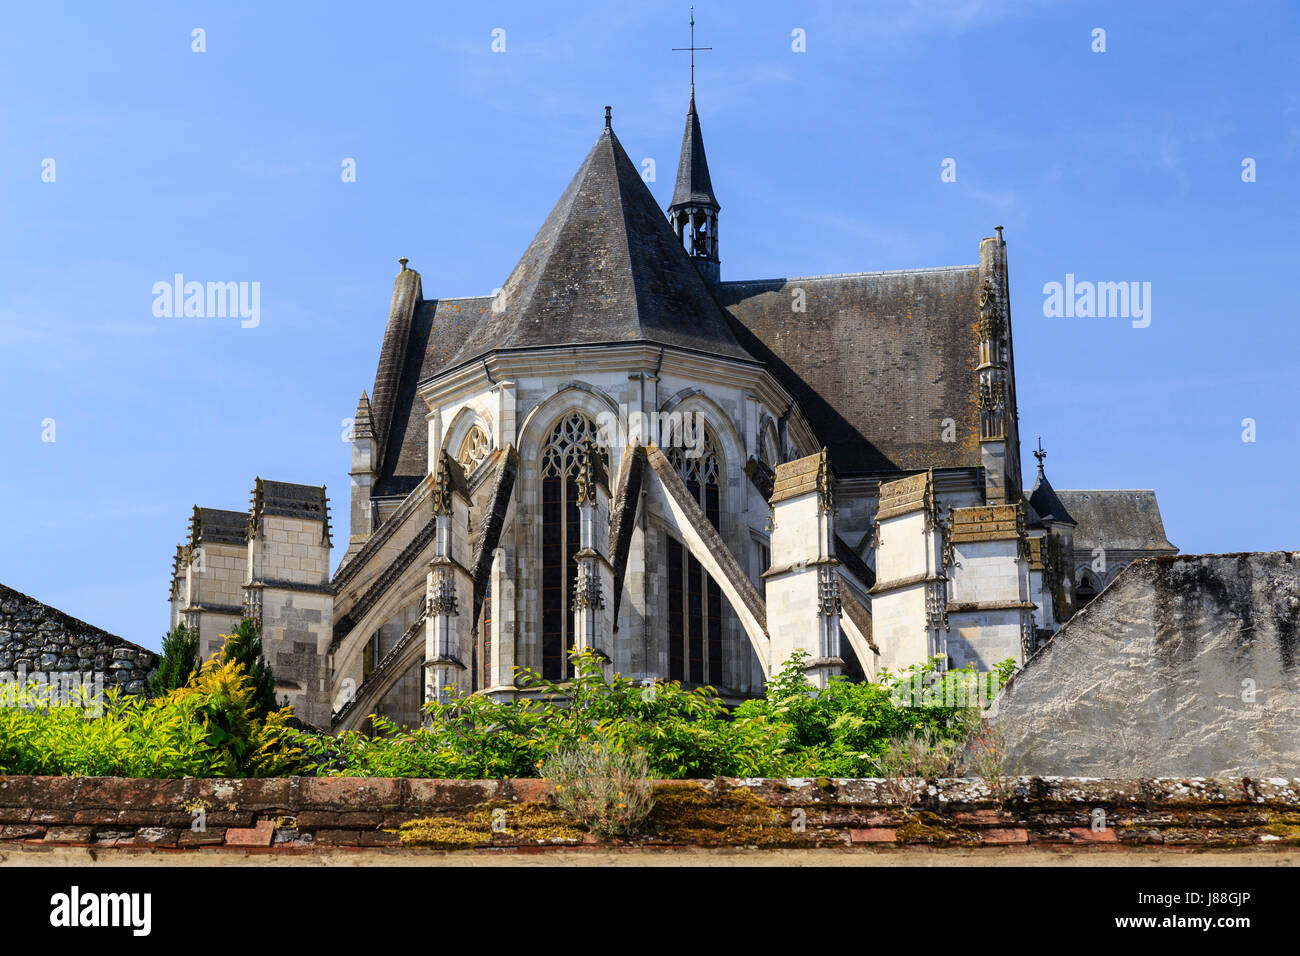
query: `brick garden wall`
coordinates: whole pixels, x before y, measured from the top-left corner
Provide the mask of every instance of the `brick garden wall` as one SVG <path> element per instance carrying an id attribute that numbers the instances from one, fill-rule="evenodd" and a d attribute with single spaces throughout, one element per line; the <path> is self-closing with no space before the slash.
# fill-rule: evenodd
<path id="1" fill-rule="evenodd" d="M 627 843 L 640 846 L 848 847 L 866 851 L 913 845 L 941 847 L 1075 846 L 1106 847 L 1271 847 L 1300 845 L 1300 780 L 1182 779 L 1115 780 L 1010 777 L 1000 800 L 978 779 L 906 781 L 906 788 L 871 779 L 672 781 L 655 785 L 656 806 L 642 832 Z M 193 849 L 262 848 L 269 852 L 303 852 L 315 847 L 374 847 L 419 845 L 448 850 L 483 848 L 516 850 L 588 845 L 599 843 L 555 806 L 552 785 L 540 780 L 476 781 L 378 778 L 172 779 L 0 777 L 0 849 L 52 845 Z"/>

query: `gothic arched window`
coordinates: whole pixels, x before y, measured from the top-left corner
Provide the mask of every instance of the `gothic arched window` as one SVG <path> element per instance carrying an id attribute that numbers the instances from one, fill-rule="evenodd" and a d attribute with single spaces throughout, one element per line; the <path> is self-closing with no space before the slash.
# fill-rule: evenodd
<path id="1" fill-rule="evenodd" d="M 597 442 L 597 427 L 584 414 L 574 412 L 566 416 L 555 426 L 541 452 L 542 582 L 542 673 L 547 679 L 558 680 L 572 675 L 566 652 L 573 643 L 571 605 L 577 567 L 574 557 L 580 546 L 577 476 L 585 442 Z M 608 453 L 602 448 L 599 453 L 608 469 Z"/>
<path id="2" fill-rule="evenodd" d="M 722 591 L 701 564 L 673 537 L 668 540 L 668 606 L 669 678 L 689 683 L 721 686 L 723 680 Z M 720 527 L 720 488 L 718 455 L 711 435 L 702 429 L 702 441 L 694 456 L 679 447 L 669 447 L 667 456 L 715 529 Z"/>
<path id="3" fill-rule="evenodd" d="M 483 429 L 478 424 L 474 424 L 466 435 L 457 454 L 457 460 L 467 476 L 487 457 L 490 449 L 488 437 Z"/>

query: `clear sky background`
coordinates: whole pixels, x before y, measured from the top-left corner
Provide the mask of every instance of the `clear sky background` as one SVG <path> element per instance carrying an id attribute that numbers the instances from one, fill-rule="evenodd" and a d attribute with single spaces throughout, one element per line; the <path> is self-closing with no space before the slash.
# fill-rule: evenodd
<path id="1" fill-rule="evenodd" d="M 606 103 L 630 157 L 655 159 L 660 203 L 670 198 L 688 91 L 688 4 L 617 3 L 10 4 L 0 47 L 0 581 L 127 638 L 156 648 L 167 623 L 166 595 L 174 546 L 185 538 L 191 505 L 246 509 L 255 476 L 329 486 L 337 563 L 347 539 L 349 450 L 341 426 L 372 383 L 398 256 L 408 256 L 430 297 L 486 294 L 501 285 L 600 132 Z M 1022 0 L 863 3 L 697 3 L 698 105 L 718 199 L 724 280 L 976 263 L 980 238 L 1006 226 L 1024 459 L 1041 433 L 1057 488 L 1156 488 L 1169 538 L 1186 553 L 1300 548 L 1295 492 L 1300 453 L 1296 277 L 1300 259 L 1300 20 L 1295 3 L 1057 2 Z M 154 318 L 151 286 L 179 272 L 191 280 L 260 282 L 262 320 Z M 1127 319 L 1044 318 L 1044 282 L 1078 280 L 1151 282 L 1151 326 L 1136 330 Z M 191 52 L 193 28 L 206 30 L 206 53 Z M 1257 161 L 1257 182 L 1241 181 L 1245 157 Z M 944 159 L 956 159 L 956 182 L 940 181 Z M 356 159 L 357 182 L 342 182 L 344 159 Z M 1106 53 L 1091 52 L 1096 27 L 1106 30 Z M 806 31 L 806 53 L 792 51 L 792 30 Z M 1244 418 L 1256 420 L 1256 442 L 1242 441 Z M 495 28 L 505 30 L 505 53 L 491 51 Z M 44 159 L 55 159 L 55 182 L 42 182 Z"/>

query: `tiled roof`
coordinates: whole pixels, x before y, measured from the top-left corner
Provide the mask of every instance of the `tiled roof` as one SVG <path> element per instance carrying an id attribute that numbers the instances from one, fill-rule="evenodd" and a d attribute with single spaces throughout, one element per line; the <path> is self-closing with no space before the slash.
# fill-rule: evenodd
<path id="1" fill-rule="evenodd" d="M 1046 477 L 1040 464 L 1037 477 L 1028 499 L 1033 510 L 1039 519 L 1046 521 L 1053 521 L 1078 524 L 1061 500 Z"/>
<path id="2" fill-rule="evenodd" d="M 409 339 L 393 392 L 393 410 L 386 451 L 383 456 L 373 494 L 377 497 L 409 494 L 428 471 L 427 444 L 428 438 L 427 407 L 415 398 L 418 385 L 444 367 L 454 354 L 470 337 L 475 326 L 483 317 L 492 301 L 492 296 L 421 301 L 416 305 L 409 328 Z"/>

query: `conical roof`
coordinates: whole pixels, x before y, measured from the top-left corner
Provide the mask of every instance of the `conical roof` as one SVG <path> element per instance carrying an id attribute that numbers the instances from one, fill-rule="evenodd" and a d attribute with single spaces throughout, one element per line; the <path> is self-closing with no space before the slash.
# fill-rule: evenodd
<path id="1" fill-rule="evenodd" d="M 674 193 L 669 209 L 685 205 L 708 206 L 716 210 L 721 209 L 714 194 L 708 167 L 700 125 L 695 105 L 694 95 L 692 91 L 683 139 Z"/>
<path id="2" fill-rule="evenodd" d="M 725 315 L 683 248 L 668 221 L 612 130 L 606 127 L 479 324 L 444 368 L 449 369 L 494 350 L 614 342 L 646 341 L 754 361 L 739 344 Z"/>
<path id="3" fill-rule="evenodd" d="M 1029 496 L 1029 502 L 1033 509 L 1041 520 L 1068 523 L 1077 526 L 1077 521 L 1071 516 L 1047 479 L 1041 461 L 1039 461 L 1037 478 Z"/>

